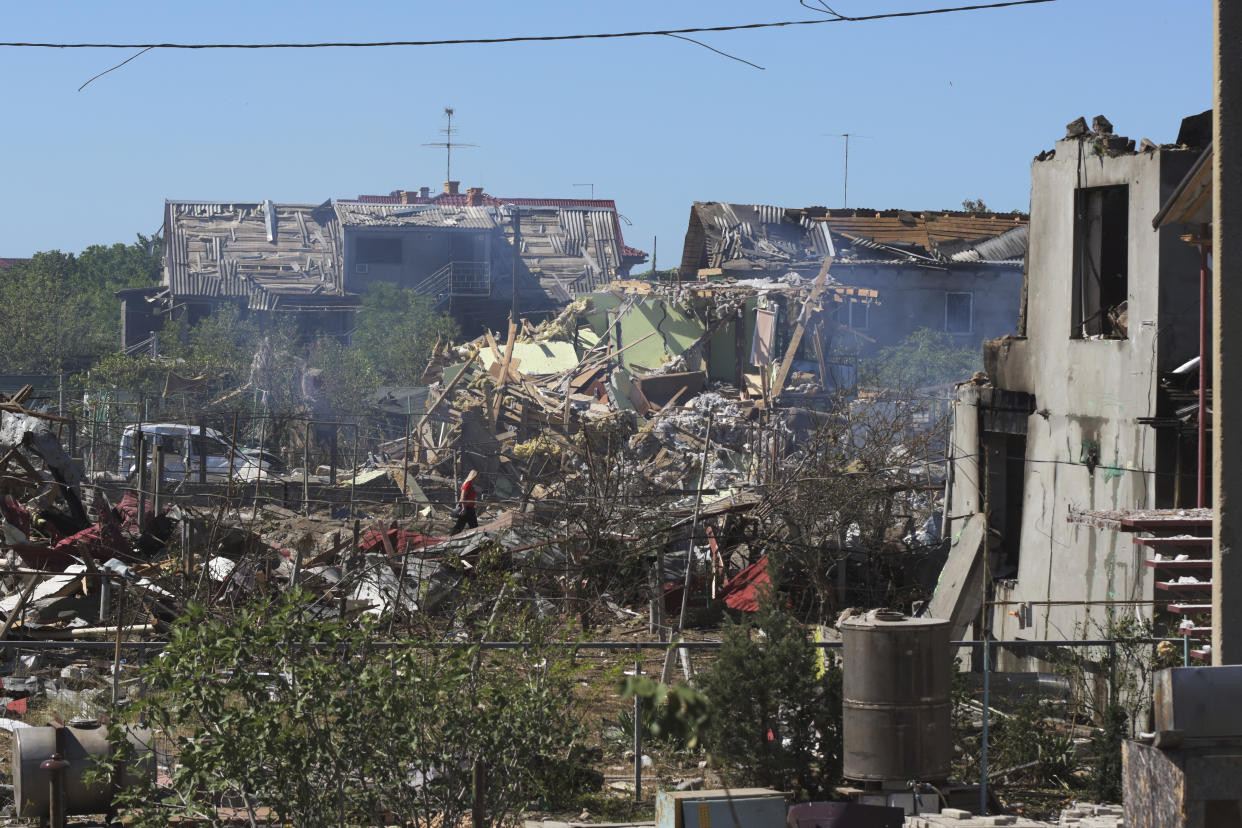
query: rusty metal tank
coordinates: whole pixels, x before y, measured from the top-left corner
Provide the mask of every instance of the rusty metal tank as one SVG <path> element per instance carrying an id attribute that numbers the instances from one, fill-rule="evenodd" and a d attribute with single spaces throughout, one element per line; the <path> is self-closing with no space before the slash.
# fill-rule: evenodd
<path id="1" fill-rule="evenodd" d="M 952 658 L 949 621 L 929 618 L 912 618 L 895 611 L 875 610 L 840 623 L 843 642 L 843 705 L 844 777 L 861 782 L 885 783 L 904 788 L 908 781 L 938 782 L 948 779 L 952 757 L 951 712 L 951 682 Z"/>
<path id="2" fill-rule="evenodd" d="M 42 762 L 58 751 L 69 764 L 65 774 L 65 799 L 67 814 L 94 814 L 107 812 L 111 804 L 112 790 L 107 783 L 87 784 L 85 777 L 97 761 L 110 753 L 107 730 L 96 721 L 78 720 L 63 728 L 49 726 L 20 728 L 14 731 L 12 768 L 15 805 L 18 817 L 46 817 L 48 813 L 49 793 L 49 773 L 39 768 Z M 151 730 L 133 729 L 127 735 L 135 751 L 134 763 L 125 768 L 120 781 L 123 786 L 133 785 L 140 777 L 152 777 L 156 770 Z"/>

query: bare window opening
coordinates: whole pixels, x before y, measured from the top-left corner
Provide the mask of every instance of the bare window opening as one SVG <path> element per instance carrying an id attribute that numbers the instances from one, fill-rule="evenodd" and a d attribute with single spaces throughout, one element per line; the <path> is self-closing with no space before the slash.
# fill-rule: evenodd
<path id="1" fill-rule="evenodd" d="M 949 333 L 972 333 L 973 294 L 962 292 L 947 292 L 945 296 L 945 331 Z"/>
<path id="2" fill-rule="evenodd" d="M 869 304 L 863 302 L 855 299 L 851 299 L 848 306 L 849 310 L 848 326 L 855 330 L 865 330 L 869 328 Z"/>
<path id="3" fill-rule="evenodd" d="M 1075 222 L 1074 277 L 1071 328 L 1071 338 L 1126 339 L 1127 334 L 1128 258 L 1128 186 L 1122 185 L 1077 190 L 1075 197 Z"/>
<path id="4" fill-rule="evenodd" d="M 378 237 L 363 237 L 357 239 L 356 244 L 355 262 L 359 264 L 400 264 L 402 260 L 402 246 L 400 238 Z"/>

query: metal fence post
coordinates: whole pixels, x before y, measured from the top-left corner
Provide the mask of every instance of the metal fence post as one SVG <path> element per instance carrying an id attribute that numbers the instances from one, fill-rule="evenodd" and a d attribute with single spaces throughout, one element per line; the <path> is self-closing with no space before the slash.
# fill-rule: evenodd
<path id="1" fill-rule="evenodd" d="M 153 515 L 157 516 L 160 512 L 165 460 L 165 447 L 161 441 L 153 446 L 153 471 L 152 488 L 153 492 L 152 505 Z"/>
<path id="2" fill-rule="evenodd" d="M 983 664 L 983 697 L 981 739 L 980 805 L 979 812 L 980 817 L 987 814 L 988 756 L 988 736 L 990 693 L 990 648 L 988 631 L 984 629 L 983 634 Z"/>
<path id="3" fill-rule="evenodd" d="M 306 423 L 304 435 L 303 458 L 303 500 L 302 509 L 304 514 L 308 515 L 310 510 L 309 485 L 309 470 L 310 454 L 309 449 L 312 430 L 312 422 L 308 419 Z"/>
<path id="4" fill-rule="evenodd" d="M 203 485 L 207 484 L 207 446 L 206 433 L 207 429 L 205 417 L 199 417 L 198 463 L 199 467 L 198 471 L 199 483 Z"/>
<path id="5" fill-rule="evenodd" d="M 642 802 L 642 757 L 643 741 L 642 737 L 643 721 L 643 710 L 642 697 L 635 691 L 633 703 L 633 743 L 634 761 L 633 765 L 634 777 L 634 802 Z M 636 685 L 642 674 L 642 661 L 641 648 L 635 646 L 635 665 L 634 676 Z"/>

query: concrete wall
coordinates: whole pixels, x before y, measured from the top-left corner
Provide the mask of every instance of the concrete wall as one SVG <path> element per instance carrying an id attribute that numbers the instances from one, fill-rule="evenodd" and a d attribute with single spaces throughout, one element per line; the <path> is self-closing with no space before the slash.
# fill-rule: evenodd
<path id="1" fill-rule="evenodd" d="M 1090 509 L 1156 508 L 1157 434 L 1136 419 L 1155 414 L 1158 374 L 1197 352 L 1197 266 L 1194 249 L 1181 242 L 1174 231 L 1153 232 L 1150 221 L 1196 155 L 1190 151 L 1161 151 L 1111 157 L 1095 155 L 1088 143 L 1058 142 L 1055 157 L 1032 165 L 1031 224 L 1027 280 L 1027 339 L 1007 343 L 998 351 L 993 380 L 998 387 L 1034 394 L 1036 411 L 1027 420 L 1023 508 L 1017 578 L 997 582 L 996 599 L 1032 603 L 1029 626 L 1002 607 L 993 613 L 994 634 L 1001 638 L 1066 638 L 1097 633 L 1107 621 L 1104 606 L 1048 605 L 1048 601 L 1098 602 L 1152 599 L 1153 579 L 1130 535 L 1066 522 L 1069 505 Z M 1129 186 L 1128 243 L 1128 338 L 1113 341 L 1071 338 L 1075 233 L 1075 188 L 1123 184 Z M 974 394 L 968 386 L 959 393 L 953 439 L 955 466 L 949 511 L 955 518 L 982 507 L 982 479 L 976 455 L 982 452 Z M 1089 448 L 1098 444 L 1098 463 L 1089 468 Z M 1150 618 L 1149 604 L 1138 611 Z"/>
<path id="2" fill-rule="evenodd" d="M 898 344 L 917 328 L 946 331 L 946 294 L 951 292 L 972 294 L 972 326 L 969 332 L 951 334 L 954 344 L 979 349 L 985 340 L 1016 331 L 1021 299 L 1022 274 L 1020 265 L 955 265 L 950 269 L 909 265 L 852 265 L 847 262 L 833 263 L 830 274 L 842 284 L 879 290 L 879 304 L 870 308 L 867 328 L 859 331 L 871 340 L 845 335 L 838 346 L 856 351 L 863 357 L 871 356 L 882 347 Z M 842 309 L 837 318 L 844 323 L 849 322 L 848 309 Z"/>

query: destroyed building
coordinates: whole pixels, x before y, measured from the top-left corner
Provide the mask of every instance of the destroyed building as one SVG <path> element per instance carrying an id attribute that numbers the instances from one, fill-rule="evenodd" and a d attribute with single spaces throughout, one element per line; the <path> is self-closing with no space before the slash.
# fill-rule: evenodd
<path id="1" fill-rule="evenodd" d="M 1156 569 L 1147 547 L 1160 539 L 1135 537 L 1148 523 L 1127 521 L 1128 511 L 1194 506 L 1196 460 L 1186 429 L 1167 426 L 1184 402 L 1163 381 L 1200 352 L 1199 256 L 1172 225 L 1153 230 L 1151 221 L 1201 155 L 1202 144 L 1184 129 L 1177 143 L 1158 146 L 1146 140 L 1137 152 L 1134 141 L 1114 134 L 1106 118 L 1097 117 L 1090 127 L 1079 118 L 1051 151 L 1041 152 L 1032 163 L 1030 244 L 1017 333 L 987 342 L 983 353 L 987 377 L 958 387 L 950 444 L 945 536 L 955 540 L 930 609 L 935 616 L 953 618 L 957 636 L 978 618 L 985 576 L 988 580 L 990 634 L 996 638 L 1057 639 L 1100 636 L 1112 611 L 1150 619 L 1153 599 L 1162 607 L 1188 591 L 1155 595 Z"/>
<path id="2" fill-rule="evenodd" d="M 831 272 L 837 283 L 875 290 L 884 296 L 880 304 L 852 303 L 841 320 L 847 329 L 837 347 L 865 356 L 882 347 L 897 344 L 919 327 L 947 333 L 958 346 L 978 347 L 987 339 L 1013 330 L 1016 325 L 1027 233 L 1027 216 L 1020 214 L 884 211 L 815 207 L 797 208 L 705 202 L 692 205 L 679 274 L 682 280 L 730 278 L 779 277 L 791 271 L 810 279 L 829 249 L 836 250 Z"/>
<path id="3" fill-rule="evenodd" d="M 362 196 L 356 200 L 330 200 L 318 205 L 263 202 L 166 201 L 164 219 L 162 284 L 121 291 L 123 348 L 134 348 L 151 337 L 171 314 L 194 323 L 225 303 L 234 303 L 250 315 L 295 314 L 303 329 L 343 337 L 353 328 L 353 314 L 369 284 L 389 282 L 430 297 L 470 332 L 505 318 L 515 298 L 524 314 L 554 313 L 572 297 L 624 276 L 647 255 L 623 244 L 616 204 L 610 200 L 495 198 L 474 187 L 461 195 L 457 182 L 446 182 L 444 194 L 398 192 L 388 196 Z M 520 255 L 514 260 L 514 217 L 520 217 Z"/>

